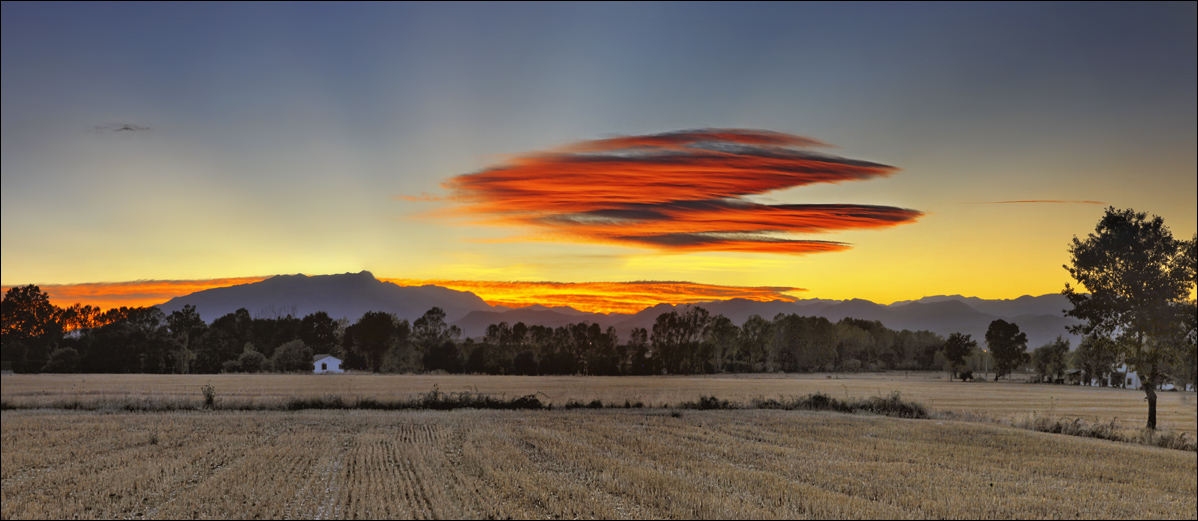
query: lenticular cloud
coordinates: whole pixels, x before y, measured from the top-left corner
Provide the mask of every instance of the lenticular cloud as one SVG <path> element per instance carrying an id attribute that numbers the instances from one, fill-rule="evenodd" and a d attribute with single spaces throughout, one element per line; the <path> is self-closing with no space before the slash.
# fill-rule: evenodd
<path id="1" fill-rule="evenodd" d="M 804 254 L 848 249 L 848 243 L 797 239 L 792 235 L 855 229 L 875 229 L 911 222 L 922 215 L 920 211 L 886 206 L 841 204 L 757 204 L 743 197 L 810 184 L 873 179 L 894 174 L 896 167 L 814 152 L 809 149 L 829 146 L 809 138 L 762 130 L 734 129 L 701 129 L 642 136 L 628 136 L 581 142 L 555 149 L 518 155 L 506 163 L 479 172 L 455 177 L 443 184 L 458 205 L 450 213 L 475 216 L 485 223 L 531 227 L 552 240 L 630 245 L 669 251 L 729 251 Z"/>

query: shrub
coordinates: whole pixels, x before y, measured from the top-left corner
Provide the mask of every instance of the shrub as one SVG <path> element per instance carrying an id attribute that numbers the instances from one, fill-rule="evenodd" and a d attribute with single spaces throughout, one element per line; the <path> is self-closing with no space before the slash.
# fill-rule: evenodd
<path id="1" fill-rule="evenodd" d="M 313 350 L 306 346 L 302 340 L 294 340 L 282 344 L 276 348 L 270 360 L 269 366 L 275 371 L 286 372 L 304 372 L 311 373 L 313 369 Z"/>
<path id="2" fill-rule="evenodd" d="M 685 409 L 711 410 L 724 409 L 731 409 L 740 408 L 726 400 L 721 400 L 713 396 L 705 396 L 701 395 L 697 401 L 679 403 L 679 407 Z"/>
<path id="3" fill-rule="evenodd" d="M 921 404 L 902 400 L 900 393 L 896 391 L 891 393 L 888 397 L 872 397 L 864 399 L 853 399 L 839 400 L 822 393 L 816 393 L 801 397 L 792 397 L 788 399 L 772 399 L 756 398 L 752 400 L 751 407 L 761 409 L 804 410 L 831 411 L 849 413 L 864 412 L 882 415 L 909 418 L 928 418 L 929 414 L 926 408 Z"/>
<path id="4" fill-rule="evenodd" d="M 204 397 L 204 407 L 210 409 L 214 408 L 215 404 L 215 389 L 210 382 L 201 387 L 201 391 Z"/>

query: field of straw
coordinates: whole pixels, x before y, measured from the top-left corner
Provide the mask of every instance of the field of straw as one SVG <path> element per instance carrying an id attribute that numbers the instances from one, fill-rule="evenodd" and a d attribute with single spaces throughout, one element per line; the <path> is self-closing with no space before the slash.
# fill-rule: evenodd
<path id="1" fill-rule="evenodd" d="M 1198 502 L 1195 453 L 1027 431 L 991 424 L 809 412 L 753 410 L 684 411 L 603 409 L 536 411 L 185 411 L 150 413 L 12 410 L 2 412 L 1 518 L 19 518 L 929 518 L 1194 518 Z"/>
<path id="2" fill-rule="evenodd" d="M 6 408 L 82 406 L 86 408 L 122 408 L 126 405 L 165 403 L 181 408 L 198 408 L 204 401 L 199 388 L 211 383 L 218 406 L 229 408 L 273 408 L 293 398 L 321 398 L 334 395 L 345 398 L 408 399 L 436 388 L 443 392 L 477 391 L 511 398 L 535 393 L 542 401 L 560 405 L 571 399 L 586 402 L 597 399 L 610 404 L 641 401 L 648 407 L 669 406 L 707 396 L 744 403 L 756 397 L 777 398 L 821 392 L 836 398 L 863 398 L 900 392 L 903 399 L 920 403 L 932 410 L 972 414 L 999 420 L 1015 420 L 1029 416 L 1077 418 L 1096 423 L 1116 422 L 1121 428 L 1143 428 L 1148 413 L 1143 391 L 1026 383 L 1018 381 L 986 382 L 948 382 L 944 373 L 893 373 L 838 375 L 744 375 L 633 377 L 395 375 L 0 375 L 0 395 Z M 1194 434 L 1198 431 L 1198 403 L 1193 392 L 1163 392 L 1159 393 L 1158 418 L 1160 428 Z"/>

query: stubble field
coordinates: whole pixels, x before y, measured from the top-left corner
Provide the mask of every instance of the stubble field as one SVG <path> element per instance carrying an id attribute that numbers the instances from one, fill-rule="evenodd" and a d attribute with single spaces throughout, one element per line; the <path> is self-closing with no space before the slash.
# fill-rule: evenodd
<path id="1" fill-rule="evenodd" d="M 1198 500 L 1195 453 L 1025 431 L 988 424 L 821 413 L 753 410 L 681 412 L 606 409 L 561 411 L 369 411 L 104 413 L 64 411 L 4 411 L 2 420 L 3 518 L 823 518 L 975 517 L 980 518 L 1194 518 Z"/>
<path id="2" fill-rule="evenodd" d="M 736 401 L 820 392 L 846 398 L 885 395 L 893 391 L 941 411 L 971 412 L 996 418 L 1034 414 L 1143 425 L 1144 401 L 1139 391 L 1006 383 L 949 383 L 940 374 L 883 375 L 611 378 L 572 377 L 228 375 L 210 376 L 88 375 L 5 375 L 0 378 L 6 410 L 0 413 L 0 518 L 21 518 L 1117 518 L 1195 518 L 1198 511 L 1198 455 L 1192 452 L 1028 431 L 993 423 L 776 410 L 674 410 L 663 407 L 709 395 Z M 472 390 L 511 397 L 532 394 L 559 405 L 568 400 L 643 401 L 649 408 L 503 411 L 232 410 L 247 405 L 270 406 L 298 396 L 409 398 L 435 387 L 445 392 Z M 1162 426 L 1194 433 L 1195 410 L 1193 393 L 1162 393 Z M 120 406 L 137 402 L 169 401 L 188 406 L 167 412 L 126 412 Z M 200 386 L 209 383 L 216 389 L 217 410 L 201 410 Z M 99 410 L 25 409 L 72 403 L 98 405 Z"/>

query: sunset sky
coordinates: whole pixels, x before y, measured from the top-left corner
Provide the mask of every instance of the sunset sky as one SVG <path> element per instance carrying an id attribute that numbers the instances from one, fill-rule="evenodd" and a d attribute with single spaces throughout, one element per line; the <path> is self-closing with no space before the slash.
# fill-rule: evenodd
<path id="1" fill-rule="evenodd" d="M 679 292 L 710 298 L 745 296 L 874 300 L 883 303 L 945 293 L 1001 299 L 1058 292 L 1065 286 L 1069 239 L 1091 232 L 1107 205 L 1160 215 L 1178 238 L 1190 239 L 1198 226 L 1198 15 L 1194 3 L 1112 4 L 720 4 L 72 4 L 3 2 L 0 284 L 41 284 L 58 303 L 149 304 L 208 287 L 253 281 L 275 274 L 330 274 L 369 270 L 381 279 L 472 289 L 493 303 L 519 304 L 523 294 L 547 305 L 580 304 L 607 291 L 639 304 Z"/>

